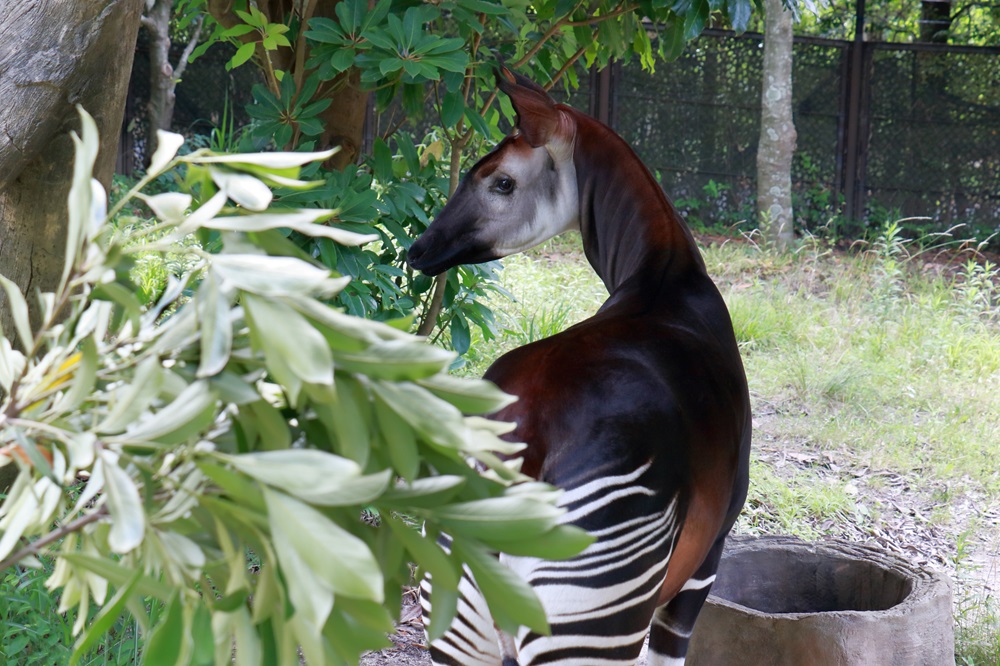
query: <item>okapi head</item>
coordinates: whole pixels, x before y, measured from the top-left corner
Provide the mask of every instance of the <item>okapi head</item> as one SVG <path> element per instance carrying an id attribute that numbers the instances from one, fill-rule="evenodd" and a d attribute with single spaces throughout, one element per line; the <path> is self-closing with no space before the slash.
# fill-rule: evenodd
<path id="1" fill-rule="evenodd" d="M 469 171 L 439 215 L 408 251 L 408 260 L 411 266 L 429 275 L 435 275 L 459 264 L 480 263 L 525 250 L 566 230 L 579 226 L 579 201 L 573 156 L 576 126 L 571 114 L 551 99 L 542 87 L 502 66 L 496 74 L 499 89 L 508 95 L 517 114 L 515 129 Z"/>

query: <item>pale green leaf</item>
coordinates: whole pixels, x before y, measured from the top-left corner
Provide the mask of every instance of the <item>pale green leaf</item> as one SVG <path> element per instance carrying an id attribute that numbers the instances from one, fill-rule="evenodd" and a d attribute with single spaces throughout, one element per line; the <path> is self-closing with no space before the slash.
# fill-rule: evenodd
<path id="1" fill-rule="evenodd" d="M 189 234 L 202 227 L 210 220 L 216 216 L 224 208 L 228 198 L 224 191 L 219 191 L 187 217 L 184 221 L 177 229 L 177 234 L 182 235 Z"/>
<path id="2" fill-rule="evenodd" d="M 205 222 L 202 226 L 213 229 L 251 232 L 277 228 L 289 228 L 309 236 L 329 238 L 340 244 L 352 246 L 361 245 L 378 240 L 379 236 L 375 234 L 360 234 L 329 225 L 316 223 L 334 214 L 337 211 L 321 209 L 291 209 L 287 211 L 252 215 L 219 217 Z"/>
<path id="3" fill-rule="evenodd" d="M 182 135 L 162 130 L 157 130 L 157 149 L 154 153 L 150 161 L 150 165 L 147 171 L 147 177 L 154 177 L 162 172 L 176 155 L 180 147 L 184 144 L 185 140 Z"/>
<path id="4" fill-rule="evenodd" d="M 452 544 L 452 553 L 465 562 L 473 574 L 476 583 L 486 599 L 494 620 L 500 629 L 511 634 L 516 634 L 519 626 L 526 626 L 537 633 L 549 634 L 549 628 L 545 611 L 534 592 L 518 575 L 498 561 L 498 559 L 478 544 L 455 538 Z"/>
<path id="5" fill-rule="evenodd" d="M 495 412 L 515 402 L 517 398 L 502 391 L 493 383 L 485 380 L 456 377 L 442 373 L 420 379 L 416 382 L 440 398 L 452 404 L 466 414 L 483 414 Z"/>
<path id="6" fill-rule="evenodd" d="M 85 235 L 90 226 L 93 202 L 92 174 L 100 143 L 96 124 L 93 118 L 79 104 L 77 108 L 81 119 L 81 136 L 71 133 L 75 155 L 71 185 L 68 197 L 68 218 L 66 228 L 66 251 L 62 274 L 57 291 L 61 292 L 65 287 L 74 264 L 79 255 Z"/>
<path id="7" fill-rule="evenodd" d="M 443 506 L 433 510 L 430 514 L 452 533 L 475 537 L 488 537 L 498 539 L 521 539 L 539 535 L 553 528 L 564 511 L 554 505 L 542 502 L 530 497 L 505 496 L 484 499 Z"/>
<path id="8" fill-rule="evenodd" d="M 285 387 L 296 379 L 302 382 L 325 385 L 333 384 L 333 369 L 331 352 L 322 335 L 300 314 L 285 304 L 246 293 L 244 300 L 244 307 L 254 335 L 258 337 L 270 370 L 276 374 L 275 378 Z"/>
<path id="9" fill-rule="evenodd" d="M 58 404 L 58 409 L 64 412 L 69 412 L 77 409 L 82 402 L 92 394 L 95 384 L 98 361 L 97 345 L 93 337 L 86 337 L 80 345 L 80 358 L 73 372 L 72 385 Z"/>
<path id="10" fill-rule="evenodd" d="M 186 212 L 192 202 L 192 195 L 181 193 L 168 192 L 151 196 L 139 194 L 139 198 L 143 200 L 160 220 L 173 223 L 179 222 L 183 220 Z"/>
<path id="11" fill-rule="evenodd" d="M 149 417 L 128 428 L 124 434 L 113 438 L 108 441 L 139 443 L 151 442 L 163 439 L 167 436 L 186 429 L 193 422 L 201 423 L 205 413 L 215 405 L 217 399 L 208 382 L 202 379 L 189 385 L 170 403 Z"/>
<path id="12" fill-rule="evenodd" d="M 244 153 L 225 155 L 190 155 L 185 160 L 195 163 L 202 164 L 222 163 L 239 170 L 241 164 L 246 164 L 273 169 L 286 169 L 290 167 L 302 166 L 311 162 L 327 160 L 338 151 L 339 146 L 326 151 L 316 152 L 281 152 L 259 153 Z"/>
<path id="13" fill-rule="evenodd" d="M 369 503 L 383 493 L 388 487 L 391 477 L 389 470 L 369 475 L 363 475 L 360 466 L 353 461 L 331 453 L 314 449 L 289 449 L 280 451 L 268 451 L 223 457 L 226 461 L 242 472 L 311 503 L 325 506 L 356 505 Z"/>
<path id="14" fill-rule="evenodd" d="M 145 530 L 145 512 L 137 487 L 126 471 L 117 465 L 117 456 L 106 450 L 99 453 L 105 477 L 104 489 L 111 520 L 111 529 L 108 536 L 108 544 L 112 552 L 122 554 L 130 552 L 142 542 Z"/>
<path id="15" fill-rule="evenodd" d="M 130 425 L 134 424 L 147 409 L 159 393 L 163 384 L 164 372 L 157 357 L 151 357 L 141 361 L 130 383 L 118 386 L 111 394 L 111 408 L 107 416 L 94 430 L 99 433 L 109 434 L 122 432 Z"/>
<path id="16" fill-rule="evenodd" d="M 3 507 L 4 518 L 0 525 L 4 533 L 0 537 L 0 559 L 6 558 L 18 544 L 21 537 L 38 519 L 39 507 L 39 500 L 32 491 L 27 489 L 19 493 L 10 492 L 4 502 Z"/>
<path id="17" fill-rule="evenodd" d="M 329 269 L 317 267 L 294 257 L 273 256 L 250 254 L 224 254 L 213 257 L 212 269 L 218 272 L 227 285 L 245 291 L 266 296 L 283 296 L 295 294 L 328 297 L 336 294 L 349 282 L 349 278 L 333 278 Z"/>
<path id="18" fill-rule="evenodd" d="M 460 450 L 464 448 L 467 428 L 459 411 L 450 404 L 436 398 L 427 390 L 413 384 L 376 381 L 371 384 L 376 394 L 413 427 L 421 438 L 430 443 L 442 447 Z"/>
<path id="19" fill-rule="evenodd" d="M 16 378 L 21 376 L 25 369 L 26 365 L 26 360 L 24 355 L 19 351 L 13 349 L 9 340 L 0 333 L 0 387 L 7 394 Z"/>
<path id="20" fill-rule="evenodd" d="M 366 375 L 373 378 L 397 381 L 423 379 L 442 372 L 447 368 L 456 355 L 439 347 L 421 343 L 412 339 L 406 340 L 385 341 L 374 344 L 363 350 L 356 352 L 336 352 L 334 356 L 338 368 Z"/>
<path id="21" fill-rule="evenodd" d="M 118 620 L 131 596 L 134 592 L 142 575 L 141 570 L 134 572 L 124 584 L 120 586 L 110 601 L 102 608 L 88 625 L 86 631 L 77 639 L 69 662 L 70 666 L 75 666 L 94 644 L 106 634 Z"/>
<path id="22" fill-rule="evenodd" d="M 133 575 L 133 570 L 116 562 L 102 557 L 81 553 L 71 553 L 63 552 L 58 556 L 73 565 L 90 571 L 107 580 L 112 584 L 119 587 L 128 584 Z M 140 595 L 152 597 L 165 601 L 169 598 L 173 590 L 171 586 L 150 576 L 141 576 L 135 583 L 135 592 Z"/>
<path id="23" fill-rule="evenodd" d="M 215 664 L 237 664 L 241 666 L 259 666 L 263 663 L 262 648 L 258 632 L 254 625 L 249 612 L 244 606 L 232 612 L 215 611 L 212 615 L 212 627 L 215 644 Z"/>
<path id="24" fill-rule="evenodd" d="M 31 332 L 27 302 L 17 285 L 13 281 L 0 274 L 0 284 L 5 290 L 7 297 L 7 305 L 10 315 L 13 319 L 15 328 L 25 350 L 31 350 L 33 346 L 33 336 Z"/>
<path id="25" fill-rule="evenodd" d="M 252 211 L 261 211 L 266 210 L 272 201 L 273 195 L 270 189 L 262 181 L 255 177 L 244 173 L 236 173 L 213 167 L 208 167 L 212 178 L 222 191 L 226 192 L 229 198 L 242 207 Z"/>
<path id="26" fill-rule="evenodd" d="M 210 271 L 205 276 L 195 298 L 195 305 L 200 324 L 200 356 L 197 377 L 203 378 L 216 375 L 224 369 L 229 360 L 232 349 L 233 332 L 230 320 L 230 307 L 229 300 L 221 292 L 216 274 Z"/>
<path id="27" fill-rule="evenodd" d="M 462 488 L 466 482 L 466 478 L 456 475 L 437 475 L 432 477 L 418 478 L 411 482 L 401 482 L 392 488 L 387 490 L 378 500 L 379 506 L 388 506 L 398 508 L 433 508 L 449 502 Z"/>
<path id="28" fill-rule="evenodd" d="M 287 559 L 292 551 L 311 572 L 305 584 L 314 587 L 320 580 L 336 594 L 382 603 L 384 593 L 382 572 L 368 545 L 307 504 L 276 491 L 265 489 L 265 499 L 268 507 L 269 521 L 278 556 L 284 569 L 283 550 Z M 318 616 L 312 616 L 320 627 L 325 620 L 325 615 L 320 622 Z"/>

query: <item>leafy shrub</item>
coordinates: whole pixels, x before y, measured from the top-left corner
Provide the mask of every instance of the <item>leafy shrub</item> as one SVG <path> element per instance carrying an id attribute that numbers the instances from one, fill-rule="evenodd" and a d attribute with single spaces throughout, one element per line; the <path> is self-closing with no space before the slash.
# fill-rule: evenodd
<path id="1" fill-rule="evenodd" d="M 147 231 L 155 241 L 145 246 L 123 248 L 107 223 L 105 192 L 90 176 L 99 141 L 93 120 L 84 113 L 70 198 L 66 261 L 59 287 L 39 298 L 41 325 L 31 328 L 26 298 L 3 276 L 20 348 L 0 330 L 0 456 L 20 471 L 0 509 L 0 571 L 16 564 L 39 566 L 39 554 L 56 558 L 46 587 L 60 590 L 59 612 L 76 610 L 74 660 L 79 660 L 127 609 L 139 627 L 146 655 L 163 664 L 232 664 L 259 664 L 298 663 L 299 651 L 311 663 L 354 663 L 362 651 L 385 645 L 400 587 L 411 580 L 410 561 L 435 576 L 433 635 L 443 633 L 456 609 L 456 586 L 463 562 L 478 576 L 498 625 L 513 631 L 520 623 L 545 632 L 545 614 L 528 586 L 498 562 L 497 550 L 556 557 L 577 553 L 589 540 L 581 531 L 559 525 L 551 487 L 529 480 L 495 455 L 520 449 L 499 437 L 509 426 L 466 414 L 488 413 L 511 400 L 488 382 L 455 379 L 444 372 L 455 356 L 386 324 L 348 316 L 324 302 L 348 284 L 288 241 L 288 232 L 357 246 L 377 239 L 318 221 L 331 218 L 332 210 L 273 208 L 270 184 L 303 189 L 299 165 L 330 153 L 215 154 L 204 150 L 175 158 L 183 138 L 163 132 L 147 176 L 129 194 L 143 199 L 160 221 Z M 146 309 L 130 276 L 133 255 L 156 250 L 190 255 L 196 262 Z M 145 196 L 141 188 L 179 163 L 185 165 L 185 191 Z M 454 539 L 450 554 L 436 544 L 443 530 Z M 362 511 L 378 514 L 377 524 L 361 521 Z M 200 236 L 202 244 L 180 243 L 190 233 Z M 208 241 L 218 246 L 218 255 L 203 250 Z M 408 519 L 422 521 L 423 533 L 412 528 Z"/>

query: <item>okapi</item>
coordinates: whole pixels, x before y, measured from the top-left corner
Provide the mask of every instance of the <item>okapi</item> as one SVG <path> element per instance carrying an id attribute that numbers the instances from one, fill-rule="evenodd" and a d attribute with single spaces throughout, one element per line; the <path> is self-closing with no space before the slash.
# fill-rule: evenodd
<path id="1" fill-rule="evenodd" d="M 648 631 L 650 666 L 683 664 L 692 628 L 714 580 L 725 539 L 746 499 L 752 418 L 747 383 L 728 311 L 690 232 L 652 175 L 624 140 L 605 125 L 568 106 L 555 103 L 539 85 L 502 67 L 497 73 L 498 88 L 509 96 L 516 113 L 516 128 L 470 170 L 439 215 L 409 250 L 409 264 L 431 276 L 457 265 L 484 262 L 525 250 L 568 229 L 579 229 L 587 258 L 611 295 L 595 315 L 551 337 L 518 348 L 500 357 L 484 376 L 519 400 L 493 416 L 517 424 L 509 439 L 525 443 L 522 472 L 565 490 L 558 503 L 566 509 L 561 521 L 584 529 L 597 540 L 582 553 L 564 562 L 502 556 L 503 561 L 531 585 L 549 615 L 551 637 L 523 629 L 514 637 L 497 631 L 474 581 L 463 578 L 458 615 L 447 633 L 429 646 L 434 664 L 458 666 L 635 664 Z"/>

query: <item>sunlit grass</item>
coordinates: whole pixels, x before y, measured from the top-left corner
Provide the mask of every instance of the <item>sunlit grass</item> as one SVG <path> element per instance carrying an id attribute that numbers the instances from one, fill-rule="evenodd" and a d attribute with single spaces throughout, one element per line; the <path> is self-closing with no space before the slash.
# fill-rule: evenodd
<path id="1" fill-rule="evenodd" d="M 922 252 L 890 227 L 866 245 L 857 244 L 846 254 L 815 238 L 804 241 L 792 253 L 777 255 L 743 239 L 703 247 L 706 263 L 729 306 L 748 377 L 755 416 L 755 449 L 748 506 L 736 528 L 742 532 L 791 533 L 806 538 L 843 534 L 844 524 L 864 529 L 882 524 L 883 518 L 848 476 L 810 467 L 778 473 L 772 462 L 786 449 L 795 449 L 876 473 L 864 482 L 878 489 L 882 473 L 905 477 L 933 508 L 926 519 L 964 534 L 942 558 L 952 563 L 959 587 L 955 593 L 959 664 L 1000 664 L 1000 606 L 982 587 L 967 553 L 996 551 L 1000 537 L 991 521 L 955 524 L 949 503 L 964 493 L 975 492 L 994 508 L 1000 503 L 1000 276 L 995 266 L 966 254 Z M 578 235 L 549 242 L 528 255 L 506 258 L 502 284 L 517 297 L 516 303 L 493 302 L 506 333 L 492 342 L 475 341 L 464 373 L 480 374 L 503 352 L 564 328 L 594 313 L 606 297 L 606 290 L 584 260 Z"/>

